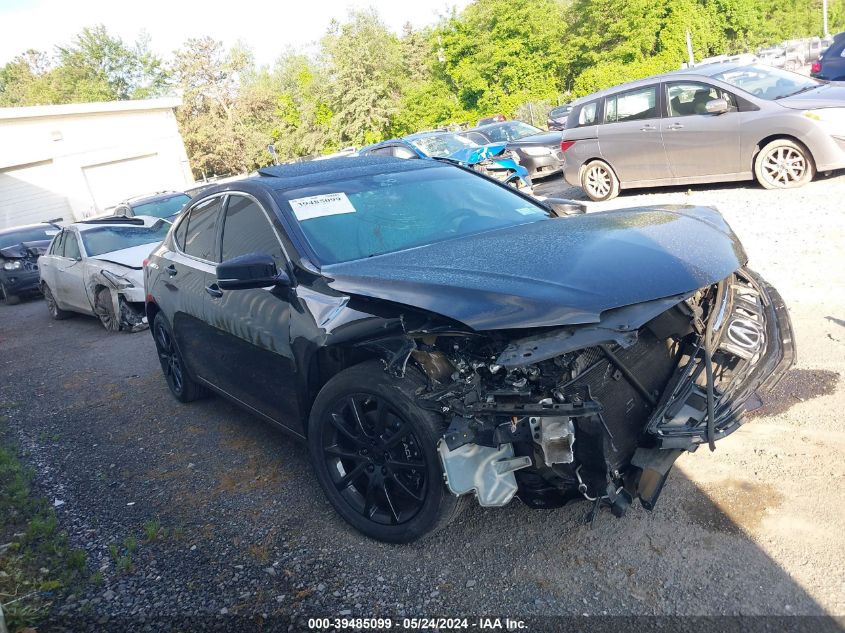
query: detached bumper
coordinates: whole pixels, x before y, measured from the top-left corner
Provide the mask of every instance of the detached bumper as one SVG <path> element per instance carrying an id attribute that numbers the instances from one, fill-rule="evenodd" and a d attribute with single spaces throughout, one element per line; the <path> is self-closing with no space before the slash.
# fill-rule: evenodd
<path id="1" fill-rule="evenodd" d="M 714 441 L 731 434 L 742 424 L 746 401 L 759 389 L 771 389 L 795 362 L 796 352 L 793 329 L 785 304 L 777 291 L 755 273 L 745 270 L 737 273 L 727 285 L 723 307 L 714 318 L 719 322 L 713 326 L 719 337 L 714 359 L 723 351 L 739 358 L 727 371 L 724 366 L 719 369 L 715 387 Z M 694 450 L 698 444 L 707 443 L 705 362 L 699 349 L 673 376 L 647 426 L 648 433 L 654 434 L 658 448 Z"/>

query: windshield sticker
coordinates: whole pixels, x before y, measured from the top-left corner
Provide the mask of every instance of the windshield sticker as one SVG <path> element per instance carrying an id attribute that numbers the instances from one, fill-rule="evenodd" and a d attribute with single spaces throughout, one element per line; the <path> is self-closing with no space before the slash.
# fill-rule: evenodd
<path id="1" fill-rule="evenodd" d="M 321 217 L 351 213 L 357 212 L 346 194 L 342 192 L 339 192 L 302 198 L 292 199 L 289 202 L 297 219 L 303 221 Z"/>
<path id="2" fill-rule="evenodd" d="M 530 215 L 541 214 L 545 215 L 545 212 L 543 210 L 533 207 L 522 207 L 515 210 L 522 215 Z"/>

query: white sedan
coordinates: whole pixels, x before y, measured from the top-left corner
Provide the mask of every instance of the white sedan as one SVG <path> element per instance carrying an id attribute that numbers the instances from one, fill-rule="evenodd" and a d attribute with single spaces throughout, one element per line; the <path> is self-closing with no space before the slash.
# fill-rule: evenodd
<path id="1" fill-rule="evenodd" d="M 112 331 L 126 330 L 136 331 L 147 327 L 144 309 L 143 261 L 153 249 L 166 236 L 171 224 L 161 218 L 138 216 L 130 218 L 109 217 L 85 221 L 66 226 L 52 241 L 47 251 L 39 260 L 41 287 L 51 316 L 55 319 L 66 319 L 73 312 L 97 316 L 106 329 Z"/>

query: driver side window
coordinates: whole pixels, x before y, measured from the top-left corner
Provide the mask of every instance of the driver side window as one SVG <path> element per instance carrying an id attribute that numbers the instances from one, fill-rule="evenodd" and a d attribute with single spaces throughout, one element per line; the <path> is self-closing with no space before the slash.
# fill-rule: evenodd
<path id="1" fill-rule="evenodd" d="M 707 114 L 706 104 L 710 101 L 720 98 L 725 98 L 730 106 L 734 105 L 728 94 L 723 92 L 714 86 L 698 82 L 678 82 L 667 85 L 667 108 L 669 117 L 677 117 Z"/>
<path id="2" fill-rule="evenodd" d="M 285 269 L 285 258 L 274 228 L 257 202 L 250 198 L 232 194 L 229 199 L 226 210 L 223 228 L 221 252 L 223 262 L 241 255 L 253 253 L 271 255 L 279 268 Z"/>

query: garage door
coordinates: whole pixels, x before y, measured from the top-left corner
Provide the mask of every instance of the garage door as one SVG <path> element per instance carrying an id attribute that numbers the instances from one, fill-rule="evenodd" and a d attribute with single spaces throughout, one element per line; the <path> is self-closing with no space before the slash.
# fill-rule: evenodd
<path id="1" fill-rule="evenodd" d="M 56 218 L 73 219 L 67 198 L 54 190 L 58 181 L 54 174 L 54 166 L 51 160 L 37 163 L 0 170 L 0 229 L 20 225 L 34 223 Z"/>
<path id="2" fill-rule="evenodd" d="M 130 197 L 146 194 L 167 189 L 172 185 L 173 178 L 168 176 L 160 158 L 157 154 L 153 154 L 134 158 L 84 167 L 83 171 L 92 197 L 98 210 L 103 211 Z"/>

